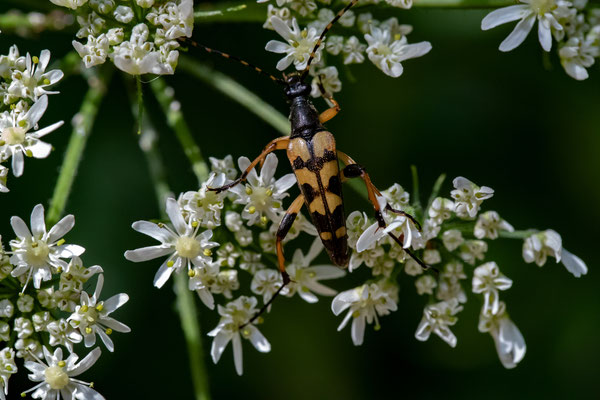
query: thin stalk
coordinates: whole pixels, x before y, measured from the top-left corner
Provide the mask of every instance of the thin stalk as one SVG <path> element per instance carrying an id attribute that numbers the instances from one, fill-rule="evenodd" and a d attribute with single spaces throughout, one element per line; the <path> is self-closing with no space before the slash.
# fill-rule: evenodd
<path id="1" fill-rule="evenodd" d="M 175 133 L 183 149 L 185 154 L 192 165 L 192 169 L 200 184 L 207 179 L 209 174 L 209 168 L 203 156 L 200 148 L 195 141 L 179 107 L 179 103 L 175 99 L 173 88 L 168 87 L 163 79 L 154 79 L 150 85 L 157 100 L 167 118 L 168 125 Z"/>
<path id="2" fill-rule="evenodd" d="M 209 85 L 242 105 L 269 124 L 282 134 L 289 135 L 290 131 L 290 125 L 287 118 L 270 105 L 253 93 L 228 76 L 188 57 L 181 55 L 179 59 L 179 68 Z"/>
<path id="3" fill-rule="evenodd" d="M 429 210 L 433 202 L 438 195 L 442 186 L 444 181 L 445 181 L 446 175 L 447 174 L 443 173 L 436 179 L 430 196 L 425 211 Z"/>
<path id="4" fill-rule="evenodd" d="M 187 287 L 187 275 L 183 273 L 177 273 L 173 275 L 175 281 L 174 288 L 176 295 L 176 308 L 179 316 L 187 347 L 191 377 L 193 383 L 195 400 L 210 400 L 210 395 L 204 357 L 201 328 L 198 317 L 198 313 L 193 294 Z M 151 178 L 154 184 L 156 196 L 162 218 L 167 219 L 164 209 L 165 199 L 172 195 L 166 180 L 166 174 L 162 158 L 157 148 L 157 134 L 147 116 L 144 119 L 144 129 L 139 141 L 141 149 L 146 157 L 150 172 Z M 134 102 L 131 107 L 134 115 L 139 108 Z M 135 96 L 131 95 L 132 103 Z"/>
<path id="5" fill-rule="evenodd" d="M 100 74 L 99 79 L 89 79 L 90 84 L 89 89 L 84 98 L 79 112 L 73 119 L 73 129 L 69 141 L 65 155 L 50 204 L 47 219 L 47 224 L 52 225 L 56 223 L 64 211 L 81 159 L 87 140 L 90 134 L 102 100 L 105 94 L 108 83 L 110 79 L 112 68 L 105 68 Z"/>
<path id="6" fill-rule="evenodd" d="M 143 91 L 141 82 L 141 78 L 138 74 L 135 78 L 136 79 L 137 101 L 138 108 L 137 113 L 138 129 L 137 131 L 138 135 L 141 135 L 144 116 L 144 112 Z"/>
<path id="7" fill-rule="evenodd" d="M 242 1 L 236 1 L 213 3 L 204 3 L 197 8 L 194 14 L 195 21 L 200 23 L 209 22 L 248 22 L 265 23 L 267 6 L 252 1 L 244 0 Z M 497 8 L 517 4 L 517 0 L 413 0 L 413 8 L 463 9 L 478 9 Z M 388 5 L 383 3 L 377 5 L 378 8 L 395 9 L 399 12 L 406 11 Z M 372 9 L 373 4 L 360 4 L 354 7 L 356 9 L 371 7 Z M 336 4 L 341 7 L 349 2 L 348 1 L 337 1 Z"/>

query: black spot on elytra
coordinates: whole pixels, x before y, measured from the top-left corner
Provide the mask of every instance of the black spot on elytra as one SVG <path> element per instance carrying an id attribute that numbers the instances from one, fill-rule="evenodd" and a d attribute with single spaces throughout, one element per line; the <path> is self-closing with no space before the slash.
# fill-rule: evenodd
<path id="1" fill-rule="evenodd" d="M 319 192 L 314 189 L 311 185 L 307 183 L 303 183 L 302 186 L 302 192 L 308 204 L 312 203 L 315 198 L 319 193 Z"/>
<path id="2" fill-rule="evenodd" d="M 341 197 L 342 195 L 342 191 L 341 182 L 338 175 L 335 175 L 331 176 L 328 183 L 327 190 L 328 191 Z"/>
<path id="3" fill-rule="evenodd" d="M 298 156 L 293 162 L 293 167 L 296 171 L 298 169 L 302 169 L 306 166 L 304 162 L 300 156 Z"/>

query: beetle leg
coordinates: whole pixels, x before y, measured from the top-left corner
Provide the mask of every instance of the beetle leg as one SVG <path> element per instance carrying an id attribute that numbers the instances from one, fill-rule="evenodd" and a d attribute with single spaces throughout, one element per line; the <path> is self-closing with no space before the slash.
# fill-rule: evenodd
<path id="1" fill-rule="evenodd" d="M 283 282 L 282 286 L 276 291 L 268 302 L 264 304 L 262 308 L 245 324 L 242 327 L 255 321 L 259 316 L 265 312 L 274 300 L 280 293 L 286 285 L 290 283 L 291 279 L 285 269 L 285 258 L 284 258 L 282 242 L 292 226 L 294 221 L 304 202 L 304 197 L 301 193 L 292 203 L 287 210 L 280 223 L 276 236 L 276 246 L 279 270 L 280 270 L 282 276 Z"/>
<path id="2" fill-rule="evenodd" d="M 287 149 L 289 142 L 289 136 L 284 136 L 279 138 L 272 140 L 264 149 L 261 153 L 246 169 L 242 174 L 241 177 L 223 186 L 216 188 L 208 188 L 208 190 L 215 191 L 219 193 L 229 189 L 246 180 L 247 177 L 251 170 L 260 162 L 262 166 L 264 160 L 268 154 L 276 150 L 282 150 Z"/>
<path id="3" fill-rule="evenodd" d="M 338 158 L 346 165 L 341 171 L 341 178 L 343 182 L 351 178 L 360 177 L 364 182 L 366 186 L 369 200 L 372 204 L 375 210 L 375 216 L 380 228 L 385 228 L 386 224 L 383 216 L 382 211 L 376 196 L 381 196 L 381 194 L 372 182 L 369 175 L 366 171 L 365 168 L 359 165 L 350 157 L 346 154 L 338 150 Z M 430 267 L 417 257 L 413 252 L 408 249 L 403 249 L 408 255 L 424 269 L 432 269 L 437 272 L 435 268 Z M 404 216 L 410 219 L 419 227 L 421 227 L 412 215 L 392 208 L 386 205 L 385 209 Z M 391 232 L 387 234 L 402 247 L 404 247 L 403 238 L 399 238 Z"/>
<path id="4" fill-rule="evenodd" d="M 320 114 L 319 119 L 320 123 L 324 123 L 330 120 L 337 115 L 341 108 L 339 104 L 330 94 L 326 93 L 321 81 L 321 77 L 320 75 L 317 84 L 322 95 L 324 97 L 332 103 L 334 106 L 326 110 Z"/>

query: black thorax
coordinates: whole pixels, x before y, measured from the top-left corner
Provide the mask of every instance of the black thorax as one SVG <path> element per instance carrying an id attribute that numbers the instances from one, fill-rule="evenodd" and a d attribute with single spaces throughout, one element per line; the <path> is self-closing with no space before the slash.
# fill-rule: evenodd
<path id="1" fill-rule="evenodd" d="M 317 132 L 325 130 L 324 126 L 320 123 L 318 112 L 312 103 L 308 96 L 299 96 L 291 99 L 290 110 L 290 114 L 289 118 L 291 123 L 292 130 L 291 134 L 291 138 L 297 137 L 301 137 L 308 141 Z"/>

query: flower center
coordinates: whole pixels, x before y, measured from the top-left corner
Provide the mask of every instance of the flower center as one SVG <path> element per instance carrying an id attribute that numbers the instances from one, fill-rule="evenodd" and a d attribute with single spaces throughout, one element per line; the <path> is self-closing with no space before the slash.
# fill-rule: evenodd
<path id="1" fill-rule="evenodd" d="M 25 139 L 26 130 L 22 127 L 16 126 L 18 127 L 8 127 L 3 130 L 1 135 L 2 139 L 6 144 L 11 145 L 15 145 L 23 143 Z"/>
<path id="2" fill-rule="evenodd" d="M 199 242 L 195 238 L 189 237 L 179 237 L 175 247 L 177 252 L 181 257 L 188 258 L 194 258 L 199 255 L 201 250 L 201 246 Z"/>
<path id="3" fill-rule="evenodd" d="M 46 383 L 48 383 L 51 388 L 55 390 L 59 390 L 63 388 L 68 385 L 70 379 L 66 372 L 62 368 L 57 365 L 49 367 L 44 370 L 45 379 Z"/>
<path id="4" fill-rule="evenodd" d="M 540 16 L 545 14 L 550 11 L 556 7 L 555 2 L 555 0 L 531 0 L 530 5 L 533 10 Z"/>
<path id="5" fill-rule="evenodd" d="M 43 241 L 36 241 L 31 243 L 31 244 L 27 250 L 27 260 L 30 265 L 34 267 L 37 267 L 45 265 L 49 254 L 49 248 L 47 244 Z"/>

